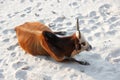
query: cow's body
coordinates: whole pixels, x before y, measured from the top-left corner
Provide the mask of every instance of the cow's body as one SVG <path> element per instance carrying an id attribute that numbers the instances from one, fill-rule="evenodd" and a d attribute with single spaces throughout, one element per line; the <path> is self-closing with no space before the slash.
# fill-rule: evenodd
<path id="1" fill-rule="evenodd" d="M 62 61 L 66 58 L 64 57 L 70 57 L 75 55 L 82 51 L 83 51 L 84 47 L 83 50 L 81 46 L 78 42 L 79 42 L 79 39 L 77 38 L 75 32 L 73 35 L 66 37 L 60 37 L 56 36 L 54 32 L 49 28 L 43 24 L 39 22 L 28 22 L 24 24 L 16 27 L 15 29 L 17 36 L 19 44 L 26 52 L 30 54 L 35 56 L 38 55 L 49 55 L 57 61 Z M 77 52 L 76 49 L 76 44 L 77 46 Z"/>
<path id="2" fill-rule="evenodd" d="M 51 33 L 51 31 L 48 27 L 44 25 L 39 23 L 40 22 L 36 22 L 32 23 L 28 22 L 15 28 L 17 35 L 20 46 L 27 52 L 33 55 L 48 55 L 46 51 L 42 48 L 40 41 L 40 39 L 39 39 L 42 33 L 42 31 L 50 31 Z"/>

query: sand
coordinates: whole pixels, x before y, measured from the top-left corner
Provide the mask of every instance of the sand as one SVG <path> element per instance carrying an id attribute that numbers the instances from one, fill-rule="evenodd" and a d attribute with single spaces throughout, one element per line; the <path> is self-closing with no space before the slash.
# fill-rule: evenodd
<path id="1" fill-rule="evenodd" d="M 0 80 L 120 80 L 120 0 L 0 0 Z M 76 18 L 79 18 L 80 25 L 80 29 L 83 34 L 88 41 L 93 47 L 93 49 L 89 52 L 85 52 L 85 51 L 75 56 L 77 60 L 84 60 L 90 63 L 92 65 L 86 66 L 75 63 L 62 63 L 54 61 L 52 58 L 44 56 L 32 56 L 28 54 L 25 54 L 25 53 L 18 44 L 18 43 L 14 29 L 17 26 L 26 22 L 31 22 L 38 21 L 43 23 L 48 26 L 54 31 L 65 31 L 67 32 L 66 36 L 73 34 L 75 32 Z"/>

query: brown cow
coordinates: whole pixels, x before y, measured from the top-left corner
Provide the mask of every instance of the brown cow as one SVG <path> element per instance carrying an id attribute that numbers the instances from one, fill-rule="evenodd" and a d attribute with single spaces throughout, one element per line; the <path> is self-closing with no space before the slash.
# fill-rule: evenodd
<path id="1" fill-rule="evenodd" d="M 77 30 L 73 35 L 65 37 L 59 37 L 55 34 L 57 33 L 58 34 L 63 32 L 54 32 L 49 28 L 43 24 L 39 22 L 27 22 L 24 24 L 16 27 L 15 29 L 17 36 L 19 44 L 24 50 L 30 54 L 35 56 L 40 55 L 48 55 L 50 56 L 57 61 L 61 62 L 64 61 L 73 61 L 81 63 L 79 64 L 83 64 L 85 65 L 89 64 L 89 63 L 81 61 L 78 61 L 73 58 L 72 57 L 77 54 L 84 50 L 88 51 L 92 49 L 91 45 L 85 40 L 83 36 L 79 30 L 79 22 L 77 18 Z"/>

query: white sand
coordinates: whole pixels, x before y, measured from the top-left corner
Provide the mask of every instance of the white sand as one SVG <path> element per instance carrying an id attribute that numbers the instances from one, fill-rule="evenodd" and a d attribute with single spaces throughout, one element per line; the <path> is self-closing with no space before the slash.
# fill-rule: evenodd
<path id="1" fill-rule="evenodd" d="M 120 80 L 120 0 L 0 0 L 0 80 Z M 91 64 L 90 66 L 86 66 L 80 65 L 76 63 L 59 63 L 48 57 L 40 56 L 35 57 L 25 53 L 20 47 L 18 44 L 15 32 L 14 30 L 15 26 L 22 24 L 25 22 L 35 21 L 39 21 L 47 25 L 48 25 L 52 26 L 50 28 L 54 30 L 58 30 L 67 31 L 67 35 L 71 35 L 75 30 L 75 22 L 77 21 L 74 19 L 78 17 L 80 20 L 81 32 L 85 35 L 86 39 L 92 44 L 93 48 L 93 50 L 89 52 L 83 52 L 80 54 L 75 56 L 76 59 L 81 60 L 85 60 Z"/>

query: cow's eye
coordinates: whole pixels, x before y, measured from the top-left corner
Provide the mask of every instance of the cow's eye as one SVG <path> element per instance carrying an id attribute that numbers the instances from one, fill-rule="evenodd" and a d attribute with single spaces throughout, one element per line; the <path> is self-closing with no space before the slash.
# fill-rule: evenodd
<path id="1" fill-rule="evenodd" d="M 85 46 L 87 44 L 84 42 L 82 42 L 81 45 Z"/>

